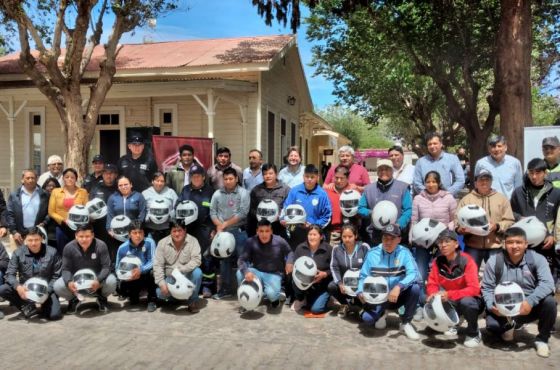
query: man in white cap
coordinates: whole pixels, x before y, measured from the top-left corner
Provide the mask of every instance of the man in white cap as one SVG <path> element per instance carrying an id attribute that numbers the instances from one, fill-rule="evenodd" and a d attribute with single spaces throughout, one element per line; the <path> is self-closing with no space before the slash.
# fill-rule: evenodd
<path id="1" fill-rule="evenodd" d="M 47 165 L 48 171 L 44 172 L 38 179 L 37 184 L 41 187 L 46 180 L 52 177 L 56 179 L 61 187 L 63 183 L 63 177 L 62 173 L 63 169 L 63 162 L 61 157 L 57 155 L 51 155 L 47 161 Z"/>

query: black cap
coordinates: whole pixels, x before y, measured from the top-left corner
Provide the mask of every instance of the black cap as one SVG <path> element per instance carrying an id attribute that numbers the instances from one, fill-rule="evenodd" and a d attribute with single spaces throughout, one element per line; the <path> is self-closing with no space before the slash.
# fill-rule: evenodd
<path id="1" fill-rule="evenodd" d="M 195 164 L 194 164 L 190 167 L 189 171 L 189 175 L 199 174 L 201 175 L 205 175 L 206 172 L 203 167 Z"/>
<path id="2" fill-rule="evenodd" d="M 558 138 L 555 136 L 551 136 L 553 137 L 547 137 L 543 139 L 542 144 L 543 148 L 545 146 L 559 147 L 560 146 L 560 142 Z"/>
<path id="3" fill-rule="evenodd" d="M 129 142 L 131 144 L 144 144 L 144 138 L 142 136 L 138 135 L 134 135 L 130 137 Z"/>
<path id="4" fill-rule="evenodd" d="M 106 163 L 104 166 L 103 172 L 104 171 L 106 171 L 118 173 L 117 167 L 113 164 L 109 163 Z"/>
<path id="5" fill-rule="evenodd" d="M 382 229 L 382 234 L 386 234 L 399 237 L 401 236 L 401 232 L 400 227 L 396 224 L 389 224 Z"/>
<path id="6" fill-rule="evenodd" d="M 94 156 L 92 160 L 92 163 L 99 162 L 100 162 L 104 163 L 104 159 L 102 155 L 100 154 L 98 154 Z"/>
<path id="7" fill-rule="evenodd" d="M 440 233 L 437 239 L 438 243 L 441 240 L 451 239 L 456 241 L 458 240 L 458 236 L 456 232 L 452 230 L 446 229 Z"/>

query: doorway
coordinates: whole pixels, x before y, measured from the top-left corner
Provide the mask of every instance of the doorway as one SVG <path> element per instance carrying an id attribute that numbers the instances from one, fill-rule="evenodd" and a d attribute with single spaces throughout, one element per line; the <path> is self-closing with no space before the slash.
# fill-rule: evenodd
<path id="1" fill-rule="evenodd" d="M 119 130 L 99 130 L 99 153 L 104 156 L 105 163 L 110 163 L 116 165 L 120 157 L 120 134 L 121 134 Z"/>

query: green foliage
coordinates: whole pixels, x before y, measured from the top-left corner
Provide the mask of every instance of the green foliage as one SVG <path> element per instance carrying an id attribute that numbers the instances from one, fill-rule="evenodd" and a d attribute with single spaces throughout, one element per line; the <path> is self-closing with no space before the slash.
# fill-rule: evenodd
<path id="1" fill-rule="evenodd" d="M 532 88 L 532 109 L 534 125 L 539 126 L 560 125 L 560 98 L 542 93 L 535 88 Z"/>
<path id="2" fill-rule="evenodd" d="M 391 146 L 391 140 L 388 140 L 387 131 L 380 127 L 375 127 L 368 125 L 364 118 L 347 108 L 340 107 L 335 105 L 326 107 L 317 113 L 336 129 L 335 130 L 345 136 L 352 141 L 352 145 L 356 148 L 360 148 L 364 149 L 371 148 L 387 148 Z"/>

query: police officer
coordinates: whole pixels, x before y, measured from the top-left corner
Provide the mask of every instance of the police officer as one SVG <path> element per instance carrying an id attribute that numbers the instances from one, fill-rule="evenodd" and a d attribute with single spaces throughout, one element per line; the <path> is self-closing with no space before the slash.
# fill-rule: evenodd
<path id="1" fill-rule="evenodd" d="M 86 176 L 83 182 L 83 187 L 89 192 L 99 183 L 103 181 L 102 177 L 104 169 L 104 160 L 102 155 L 98 154 L 93 157 L 92 162 L 92 166 L 93 172 Z"/>
<path id="2" fill-rule="evenodd" d="M 151 186 L 151 180 L 154 174 L 158 169 L 155 161 L 150 153 L 145 152 L 145 147 L 144 140 L 140 135 L 135 135 L 130 138 L 127 148 L 128 147 L 129 152 L 120 158 L 117 164 L 119 175 L 125 175 L 134 185 L 135 190 L 140 193 Z"/>

